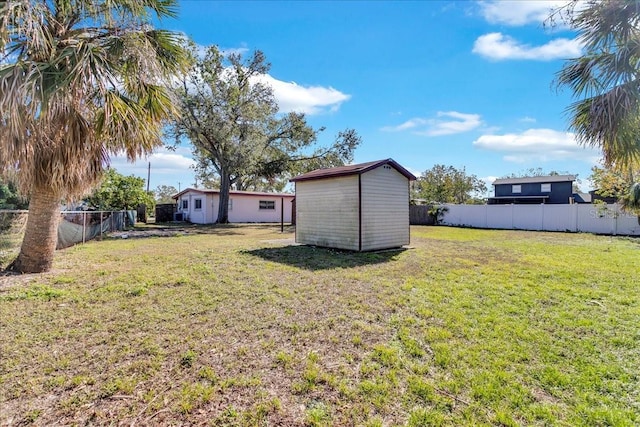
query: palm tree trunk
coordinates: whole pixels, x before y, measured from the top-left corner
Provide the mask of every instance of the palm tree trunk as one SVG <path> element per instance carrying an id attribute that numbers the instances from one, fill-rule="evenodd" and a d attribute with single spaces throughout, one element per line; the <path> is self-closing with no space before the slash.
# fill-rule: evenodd
<path id="1" fill-rule="evenodd" d="M 29 211 L 25 233 L 20 252 L 17 259 L 13 262 L 10 268 L 15 271 L 23 273 L 37 273 L 49 271 L 52 265 L 57 242 L 57 231 L 60 218 L 60 198 L 48 190 L 34 189 L 30 198 Z"/>

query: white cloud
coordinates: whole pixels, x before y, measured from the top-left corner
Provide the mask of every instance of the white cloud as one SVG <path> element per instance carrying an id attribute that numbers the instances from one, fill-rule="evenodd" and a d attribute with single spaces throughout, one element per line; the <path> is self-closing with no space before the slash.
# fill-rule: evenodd
<path id="1" fill-rule="evenodd" d="M 126 157 L 122 155 L 112 157 L 111 162 L 111 166 L 116 168 L 128 165 L 128 169 L 133 169 L 146 170 L 150 161 L 153 169 L 162 172 L 181 170 L 190 168 L 195 163 L 191 156 L 191 152 L 185 149 L 173 151 L 162 148 L 145 158 L 140 160 L 133 164 L 127 161 Z"/>
<path id="2" fill-rule="evenodd" d="M 527 130 L 521 133 L 513 133 L 501 135 L 486 134 L 480 137 L 472 143 L 477 148 L 505 153 L 503 159 L 510 162 L 523 163 L 529 161 L 537 161 L 572 160 L 583 161 L 596 164 L 601 154 L 595 149 L 582 147 L 577 142 L 573 133 L 557 131 L 550 129 L 538 128 Z"/>
<path id="3" fill-rule="evenodd" d="M 211 46 L 216 46 L 221 54 L 224 56 L 228 56 L 232 54 L 238 54 L 243 55 L 249 52 L 249 48 L 243 43 L 237 47 L 221 47 L 214 44 L 208 45 L 203 45 L 198 43 L 194 43 L 196 52 L 196 55 L 200 58 L 204 58 L 207 52 Z M 183 43 L 187 43 L 191 41 L 190 37 L 185 33 L 181 33 L 180 38 Z"/>
<path id="4" fill-rule="evenodd" d="M 249 48 L 244 45 L 240 47 L 231 48 L 227 48 L 219 47 L 220 52 L 225 56 L 230 56 L 228 55 L 236 54 L 243 55 L 249 52 Z"/>
<path id="5" fill-rule="evenodd" d="M 351 95 L 346 94 L 332 87 L 316 86 L 307 86 L 299 85 L 294 82 L 287 82 L 277 79 L 268 74 L 259 76 L 254 80 L 270 86 L 272 90 L 280 111 L 284 113 L 293 112 L 298 112 L 310 115 L 337 111 L 340 107 L 342 103 L 350 99 Z M 226 56 L 233 54 L 239 54 L 243 55 L 250 51 L 245 45 L 233 48 L 219 48 L 220 52 Z M 195 45 L 199 56 L 203 57 L 209 46 L 201 45 Z"/>
<path id="6" fill-rule="evenodd" d="M 466 132 L 477 128 L 482 125 L 481 116 L 477 114 L 466 114 L 452 111 L 450 112 L 438 112 L 437 116 L 450 118 L 456 120 L 437 120 L 432 128 L 423 133 L 426 135 L 431 136 L 436 136 L 454 134 Z"/>
<path id="7" fill-rule="evenodd" d="M 258 78 L 261 82 L 269 85 L 272 89 L 281 112 L 299 112 L 311 115 L 326 112 L 332 112 L 337 111 L 342 103 L 350 99 L 351 96 L 331 87 L 315 86 L 303 86 L 299 85 L 294 82 L 286 82 L 275 78 L 269 75 L 265 75 Z"/>
<path id="8" fill-rule="evenodd" d="M 500 177 L 494 176 L 487 176 L 485 177 L 481 177 L 480 180 L 481 180 L 487 184 L 487 188 L 490 189 L 494 181 Z"/>
<path id="9" fill-rule="evenodd" d="M 428 125 L 432 120 L 421 118 L 412 118 L 403 123 L 399 125 L 393 126 L 386 126 L 380 129 L 383 131 L 394 132 L 408 130 L 416 128 L 421 126 Z"/>
<path id="10" fill-rule="evenodd" d="M 258 82 L 271 87 L 276 102 L 281 113 L 297 112 L 312 115 L 337 111 L 340 107 L 342 103 L 350 99 L 351 95 L 346 94 L 332 87 L 316 86 L 305 86 L 299 85 L 294 82 L 286 82 L 275 78 L 268 74 L 257 76 L 251 80 L 253 84 Z M 196 88 L 195 84 L 190 80 L 187 84 L 189 89 L 195 92 Z M 209 94 L 210 90 L 206 87 L 197 87 L 198 91 Z M 230 73 L 231 69 L 227 67 L 224 71 Z M 176 80 L 176 84 L 180 83 Z"/>
<path id="11" fill-rule="evenodd" d="M 475 42 L 472 52 L 493 60 L 500 60 L 517 59 L 547 61 L 557 59 L 564 59 L 578 57 L 581 53 L 581 44 L 575 39 L 558 38 L 540 46 L 532 46 L 520 43 L 516 40 L 501 33 L 490 33 L 480 36 Z"/>
<path id="12" fill-rule="evenodd" d="M 499 1 L 491 0 L 479 2 L 480 10 L 482 15 L 489 23 L 496 24 L 504 24 L 512 26 L 522 26 L 530 23 L 541 24 L 548 18 L 552 10 L 567 4 L 567 0 L 561 0 L 541 1 L 543 0 L 529 1 L 520 0 L 516 1 Z"/>
<path id="13" fill-rule="evenodd" d="M 534 118 L 527 116 L 520 118 L 519 121 L 525 123 L 535 123 L 537 120 Z"/>
<path id="14" fill-rule="evenodd" d="M 423 171 L 421 171 L 414 167 L 405 166 L 405 169 L 412 173 L 414 176 L 418 177 L 422 175 Z"/>
<path id="15" fill-rule="evenodd" d="M 481 115 L 475 114 L 467 114 L 453 111 L 447 112 L 438 112 L 436 118 L 412 118 L 399 125 L 393 126 L 386 126 L 380 129 L 383 131 L 392 132 L 405 131 L 409 130 L 418 135 L 431 136 L 438 136 L 462 133 L 470 131 L 479 127 L 482 125 Z"/>
<path id="16" fill-rule="evenodd" d="M 190 167 L 196 164 L 192 157 L 190 148 L 184 147 L 179 147 L 174 151 L 163 148 L 159 148 L 153 153 L 147 157 L 139 160 L 134 163 L 129 162 L 124 155 L 111 156 L 110 166 L 125 176 L 134 175 L 147 179 L 149 163 L 151 164 L 151 171 L 150 188 L 154 189 L 159 185 L 174 185 L 176 188 L 181 183 L 182 188 L 193 185 L 194 180 L 194 170 Z"/>
<path id="17" fill-rule="evenodd" d="M 151 163 L 154 168 L 158 171 L 167 171 L 184 170 L 193 166 L 195 162 L 190 156 L 188 157 L 183 154 L 168 152 L 161 152 L 159 153 L 155 153 L 148 157 L 147 161 Z"/>

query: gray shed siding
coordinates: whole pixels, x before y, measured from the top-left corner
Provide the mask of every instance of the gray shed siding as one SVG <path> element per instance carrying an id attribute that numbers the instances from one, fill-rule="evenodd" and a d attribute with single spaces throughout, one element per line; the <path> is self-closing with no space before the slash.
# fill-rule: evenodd
<path id="1" fill-rule="evenodd" d="M 407 178 L 400 173 L 394 168 L 388 165 L 384 165 L 361 174 L 362 244 L 361 250 L 366 251 L 399 247 L 410 244 L 409 210 L 409 188 Z"/>
<path id="2" fill-rule="evenodd" d="M 305 244 L 351 250 L 359 250 L 358 175 L 317 180 L 296 182 L 296 242 Z"/>

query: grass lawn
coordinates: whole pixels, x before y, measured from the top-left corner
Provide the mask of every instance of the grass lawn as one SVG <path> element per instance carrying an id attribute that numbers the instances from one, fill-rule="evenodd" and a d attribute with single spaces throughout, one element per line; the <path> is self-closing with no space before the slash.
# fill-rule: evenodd
<path id="1" fill-rule="evenodd" d="M 0 425 L 89 424 L 255 426 L 268 425 L 421 426 L 454 425 L 625 426 L 640 425 L 640 240 L 578 234 L 460 229 L 443 227 L 412 227 L 412 249 L 362 254 L 283 244 L 277 240 L 294 238 L 290 230 L 281 235 L 277 226 L 201 227 L 179 236 L 104 240 L 73 247 L 57 253 L 53 273 L 23 277 L 3 277 L 0 286 Z"/>

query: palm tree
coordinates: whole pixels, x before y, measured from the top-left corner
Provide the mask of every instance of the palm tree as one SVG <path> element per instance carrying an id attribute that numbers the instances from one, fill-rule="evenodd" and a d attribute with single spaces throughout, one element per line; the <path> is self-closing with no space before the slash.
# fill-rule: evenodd
<path id="1" fill-rule="evenodd" d="M 584 54 L 580 57 L 568 60 L 558 75 L 558 85 L 570 87 L 576 97 L 581 98 L 569 107 L 570 118 L 570 127 L 576 132 L 579 142 L 586 145 L 598 147 L 602 150 L 606 163 L 628 164 L 640 160 L 640 44 L 640 2 L 624 0 L 605 0 L 589 2 L 583 9 L 574 9 L 570 17 L 570 25 L 578 31 L 578 38 L 584 45 Z"/>
<path id="2" fill-rule="evenodd" d="M 629 190 L 625 196 L 619 201 L 622 208 L 629 212 L 634 212 L 638 215 L 638 219 L 640 223 L 640 183 L 632 184 Z"/>
<path id="3" fill-rule="evenodd" d="M 558 74 L 558 85 L 570 87 L 577 99 L 568 109 L 571 129 L 575 131 L 578 140 L 581 144 L 601 149 L 606 167 L 632 171 L 634 165 L 640 164 L 640 2 L 633 0 L 590 0 L 586 3 L 573 0 L 567 8 L 555 12 L 556 16 L 564 11 L 571 27 L 578 31 L 578 37 L 584 47 L 584 54 L 580 57 L 568 60 Z M 640 199 L 633 203 L 634 196 L 640 196 L 639 192 L 630 190 L 631 203 L 640 204 Z M 629 179 L 634 179 L 630 172 Z"/>
<path id="4" fill-rule="evenodd" d="M 41 272 L 51 269 L 57 237 L 60 202 L 78 197 L 89 191 L 99 181 L 111 155 L 124 152 L 131 161 L 147 153 L 160 144 L 163 122 L 177 114 L 166 82 L 183 66 L 185 57 L 177 34 L 155 29 L 150 25 L 151 19 L 177 16 L 176 0 L 7 0 L 0 3 L 0 163 L 3 167 L 1 173 L 16 172 L 21 192 L 30 197 L 29 215 L 21 251 L 11 268 L 20 272 Z"/>

